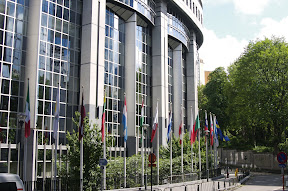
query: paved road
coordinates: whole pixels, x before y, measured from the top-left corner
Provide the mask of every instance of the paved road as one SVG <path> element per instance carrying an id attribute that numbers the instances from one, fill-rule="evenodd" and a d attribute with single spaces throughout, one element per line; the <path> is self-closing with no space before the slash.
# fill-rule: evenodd
<path id="1" fill-rule="evenodd" d="M 283 189 L 283 183 L 282 175 L 278 174 L 259 173 L 252 173 L 250 178 L 246 183 L 246 184 L 235 190 L 240 191 L 277 191 L 282 191 Z M 285 186 L 285 190 L 288 191 L 288 188 L 286 187 Z"/>

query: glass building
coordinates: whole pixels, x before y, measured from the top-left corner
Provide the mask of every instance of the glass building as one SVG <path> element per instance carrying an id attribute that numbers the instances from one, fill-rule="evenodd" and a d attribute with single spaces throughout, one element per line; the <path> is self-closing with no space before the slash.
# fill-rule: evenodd
<path id="1" fill-rule="evenodd" d="M 198 50 L 203 42 L 203 10 L 201 0 L 168 0 L 164 1 L 142 0 L 0 0 L 0 83 L 1 87 L 0 124 L 0 172 L 16 173 L 28 180 L 44 179 L 51 176 L 51 172 L 53 168 L 51 151 L 55 142 L 52 135 L 57 92 L 59 86 L 60 100 L 60 111 L 57 147 L 59 155 L 65 154 L 67 149 L 65 136 L 68 131 L 76 130 L 77 126 L 73 124 L 72 119 L 79 110 L 80 95 L 84 94 L 84 105 L 91 121 L 100 127 L 103 108 L 103 98 L 106 93 L 106 133 L 110 138 L 109 157 L 123 156 L 123 127 L 121 123 L 124 100 L 126 94 L 128 115 L 128 157 L 141 151 L 140 141 L 141 135 L 140 128 L 141 106 L 144 101 L 144 123 L 148 128 L 145 137 L 149 143 L 151 128 L 155 114 L 155 109 L 158 101 L 159 130 L 160 144 L 167 145 L 167 129 L 170 108 L 173 113 L 173 132 L 178 136 L 178 130 L 181 120 L 185 129 L 190 128 L 191 106 L 194 114 L 198 112 L 197 87 Z M 24 126 L 23 122 L 28 84 L 29 88 L 31 134 L 27 141 L 27 172 L 23 172 Z M 153 141 L 153 148 L 157 150 L 156 141 Z"/>

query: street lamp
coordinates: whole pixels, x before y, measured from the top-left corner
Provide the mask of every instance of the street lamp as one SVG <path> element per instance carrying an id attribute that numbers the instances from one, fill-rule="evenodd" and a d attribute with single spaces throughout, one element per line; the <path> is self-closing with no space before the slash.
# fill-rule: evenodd
<path id="1" fill-rule="evenodd" d="M 206 169 L 207 181 L 208 183 L 209 177 L 209 172 L 208 157 L 208 133 L 210 132 L 208 129 L 203 132 L 205 132 L 206 140 Z"/>

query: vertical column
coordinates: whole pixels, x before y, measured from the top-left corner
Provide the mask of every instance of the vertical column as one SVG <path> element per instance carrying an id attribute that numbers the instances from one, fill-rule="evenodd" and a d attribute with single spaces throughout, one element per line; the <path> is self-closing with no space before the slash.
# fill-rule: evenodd
<path id="1" fill-rule="evenodd" d="M 158 129 L 159 135 L 159 145 L 168 145 L 166 140 L 167 136 L 167 126 L 166 119 L 168 122 L 169 114 L 168 91 L 168 45 L 167 22 L 167 15 L 166 17 L 167 9 L 167 5 L 166 1 L 160 1 L 156 6 L 156 11 L 155 26 L 152 31 L 152 115 L 152 122 L 155 115 L 155 110 L 157 102 L 157 99 L 159 99 L 158 106 L 158 125 L 159 131 Z M 156 139 L 154 139 L 153 144 L 153 148 L 160 149 L 156 147 Z"/>
<path id="2" fill-rule="evenodd" d="M 89 116 L 91 120 L 95 123 L 101 124 L 100 120 L 96 121 L 97 117 L 101 118 L 101 114 L 97 113 L 96 109 L 100 107 L 99 111 L 102 113 L 103 102 L 104 96 L 104 59 L 105 25 L 105 20 L 106 0 L 100 0 L 96 1 L 94 0 L 84 0 L 83 3 L 83 8 L 82 23 L 82 30 L 81 59 L 81 63 L 80 88 L 83 84 L 85 100 L 85 106 L 86 112 L 90 114 Z"/>
<path id="3" fill-rule="evenodd" d="M 179 137 L 179 126 L 181 122 L 182 118 L 181 112 L 182 108 L 181 108 L 183 97 L 183 92 L 182 94 L 183 89 L 182 85 L 183 81 L 182 70 L 182 44 L 180 43 L 173 51 L 173 100 L 174 106 L 173 110 L 174 130 L 174 135 L 177 137 Z"/>
<path id="4" fill-rule="evenodd" d="M 136 79 L 136 36 L 137 16 L 135 12 L 127 21 L 125 27 L 126 32 L 125 37 L 125 86 L 127 106 L 128 122 L 127 124 L 128 128 L 127 134 L 128 134 L 127 144 L 128 150 L 128 156 L 130 156 L 136 153 L 138 146 L 138 144 L 136 138 L 136 118 L 135 120 L 136 112 L 136 83 L 135 85 Z"/>
<path id="5" fill-rule="evenodd" d="M 191 35 L 190 40 L 189 49 L 186 55 L 187 68 L 186 72 L 187 70 L 186 78 L 187 76 L 187 105 L 188 107 L 192 106 L 193 114 L 194 119 L 195 119 L 198 113 L 198 100 L 197 81 L 197 72 L 197 53 L 196 34 L 191 31 L 192 37 Z M 191 115 L 188 115 L 188 122 L 192 121 L 191 120 Z"/>
<path id="6" fill-rule="evenodd" d="M 35 153 L 37 143 L 34 138 L 36 133 L 36 118 L 35 118 L 37 110 L 37 95 L 38 67 L 39 39 L 40 33 L 41 5 L 42 1 L 36 0 L 29 0 L 29 14 L 27 30 L 27 46 L 25 72 L 25 80 L 24 95 L 27 96 L 28 79 L 29 77 L 29 83 L 30 105 L 30 124 L 31 132 L 30 137 L 27 138 L 27 161 L 26 168 L 26 181 L 36 181 L 36 176 L 35 172 L 37 163 L 36 162 L 36 158 Z M 25 138 L 21 138 L 21 142 L 23 143 Z M 24 131 L 23 129 L 22 135 L 24 135 Z"/>

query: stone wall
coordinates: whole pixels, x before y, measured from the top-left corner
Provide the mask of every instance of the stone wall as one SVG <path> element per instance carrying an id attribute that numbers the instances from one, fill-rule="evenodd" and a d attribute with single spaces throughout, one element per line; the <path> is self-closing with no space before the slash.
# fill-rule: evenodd
<path id="1" fill-rule="evenodd" d="M 249 168 L 265 169 L 270 170 L 279 170 L 278 162 L 277 160 L 277 156 L 272 154 L 273 153 L 258 153 L 251 151 L 247 151 L 227 150 L 222 148 L 218 148 L 218 161 L 222 163 L 223 164 L 227 164 L 227 157 L 228 159 L 228 164 L 238 166 L 236 167 Z"/>

